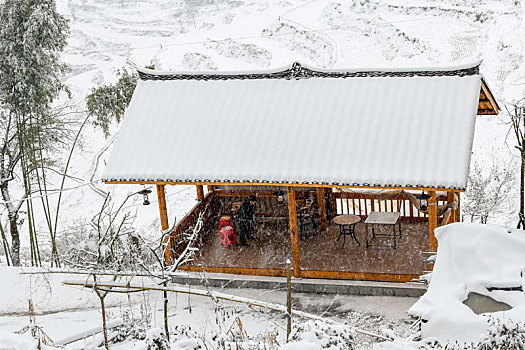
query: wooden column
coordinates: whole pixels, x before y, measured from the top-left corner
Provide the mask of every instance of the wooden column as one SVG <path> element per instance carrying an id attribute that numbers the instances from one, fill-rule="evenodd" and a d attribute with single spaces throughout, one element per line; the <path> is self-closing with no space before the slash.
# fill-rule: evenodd
<path id="1" fill-rule="evenodd" d="M 214 186 L 212 185 L 207 185 L 207 189 L 209 193 L 210 192 L 214 191 Z"/>
<path id="2" fill-rule="evenodd" d="M 447 192 L 447 203 L 451 203 L 454 202 L 455 198 L 455 192 L 451 191 Z M 456 222 L 456 209 L 453 209 L 451 212 L 450 216 L 449 223 L 453 223 Z"/>
<path id="3" fill-rule="evenodd" d="M 318 186 L 317 191 L 317 197 L 319 209 L 320 221 L 320 230 L 324 232 L 325 231 L 327 230 L 326 208 L 325 203 L 325 197 L 324 188 Z"/>
<path id="4" fill-rule="evenodd" d="M 299 278 L 301 277 L 300 260 L 300 252 L 298 232 L 297 218 L 296 211 L 295 188 L 291 186 L 287 187 L 288 200 L 289 222 L 291 241 L 292 261 L 293 269 L 293 273 L 294 277 Z"/>
<path id="5" fill-rule="evenodd" d="M 434 231 L 437 227 L 437 204 L 436 191 L 429 191 L 430 197 L 428 200 L 428 215 L 429 235 L 430 251 L 437 251 L 437 239 L 435 238 Z"/>
<path id="6" fill-rule="evenodd" d="M 162 231 L 165 231 L 169 229 L 169 227 L 167 211 L 165 195 L 165 190 L 164 185 L 156 185 L 160 217 L 161 227 Z M 167 265 L 172 265 L 172 259 L 171 248 L 169 243 L 165 252 L 165 258 Z M 167 236 L 163 243 L 170 242 L 169 241 L 169 236 Z"/>
<path id="7" fill-rule="evenodd" d="M 204 200 L 204 192 L 203 185 L 196 185 L 197 195 L 197 200 L 200 201 Z"/>
<path id="8" fill-rule="evenodd" d="M 457 191 L 459 192 L 456 192 L 457 201 L 456 216 L 456 222 L 461 222 L 461 218 L 460 203 L 460 198 L 461 192 Z"/>

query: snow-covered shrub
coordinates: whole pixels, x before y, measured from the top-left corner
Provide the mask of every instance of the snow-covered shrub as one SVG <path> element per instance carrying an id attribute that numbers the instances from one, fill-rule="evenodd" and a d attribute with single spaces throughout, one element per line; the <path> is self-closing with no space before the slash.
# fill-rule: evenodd
<path id="1" fill-rule="evenodd" d="M 265 67 L 269 67 L 272 57 L 271 52 L 260 46 L 253 44 L 247 44 L 227 38 L 223 40 L 212 40 L 208 39 L 204 44 L 204 48 L 216 50 L 222 56 L 240 59 L 248 63 L 254 64 Z"/>
<path id="2" fill-rule="evenodd" d="M 420 341 L 413 341 L 420 336 L 416 333 L 406 339 L 398 338 L 394 336 L 395 341 L 391 343 L 383 343 L 376 348 L 383 350 L 411 349 L 418 350 L 525 350 L 525 323 L 517 323 L 510 320 L 503 321 L 497 318 L 489 317 L 488 324 L 489 322 L 488 333 L 480 342 L 476 343 L 465 344 L 456 342 L 454 343 L 442 344 L 435 339 L 424 339 Z"/>
<path id="3" fill-rule="evenodd" d="M 478 348 L 481 350 L 487 350 L 491 349 L 498 350 L 521 350 L 525 349 L 525 324 L 521 323 L 516 323 L 509 320 L 507 321 L 503 321 L 499 319 L 490 318 L 489 323 L 489 333 L 485 340 L 481 342 L 480 346 Z"/>
<path id="4" fill-rule="evenodd" d="M 148 327 L 149 317 L 143 313 L 138 317 L 133 317 L 132 313 L 128 310 L 122 313 L 123 324 L 115 328 L 116 333 L 117 333 L 111 342 L 115 343 L 121 342 L 129 338 L 140 340 L 145 340 Z"/>
<path id="5" fill-rule="evenodd" d="M 184 54 L 182 63 L 183 67 L 193 70 L 217 70 L 217 65 L 210 56 L 195 52 L 188 52 Z"/>
<path id="6" fill-rule="evenodd" d="M 468 177 L 468 183 L 465 200 L 463 207 L 463 216 L 469 218 L 471 223 L 479 219 L 481 223 L 487 223 L 489 216 L 494 217 L 502 216 L 508 221 L 513 215 L 513 204 L 511 196 L 515 181 L 515 169 L 510 162 L 502 162 L 495 153 L 491 159 L 484 160 L 484 164 L 476 162 L 471 167 Z"/>
<path id="7" fill-rule="evenodd" d="M 145 340 L 148 350 L 166 350 L 170 349 L 169 343 L 162 329 L 158 328 L 153 328 L 148 330 L 146 334 L 146 338 Z"/>
<path id="8" fill-rule="evenodd" d="M 342 325 L 332 325 L 317 321 L 308 321 L 301 324 L 294 324 L 290 336 L 290 342 L 300 342 L 302 343 L 307 342 L 320 345 L 322 349 L 353 349 L 353 337 L 349 329 Z"/>

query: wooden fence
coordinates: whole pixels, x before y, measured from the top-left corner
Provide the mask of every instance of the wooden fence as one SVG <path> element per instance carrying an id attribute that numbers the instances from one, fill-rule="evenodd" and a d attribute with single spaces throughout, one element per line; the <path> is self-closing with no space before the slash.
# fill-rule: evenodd
<path id="1" fill-rule="evenodd" d="M 411 203 L 406 195 L 402 194 L 392 196 L 386 200 L 375 195 L 353 192 L 332 192 L 326 191 L 326 200 L 330 219 L 337 215 L 348 214 L 358 215 L 364 219 L 373 211 L 394 212 L 401 212 L 401 220 L 408 221 L 428 221 L 427 214 L 421 212 Z M 174 260 L 182 253 L 186 246 L 184 234 L 195 225 L 201 212 L 205 211 L 203 219 L 203 231 L 200 236 L 204 237 L 209 228 L 217 226 L 219 215 L 230 215 L 232 203 L 243 201 L 256 192 L 250 191 L 228 191 L 216 190 L 206 194 L 203 201 L 197 203 L 175 227 L 170 234 L 170 246 Z M 288 217 L 286 193 L 283 193 L 284 201 L 280 202 L 276 193 L 269 191 L 257 191 L 256 195 L 257 199 L 256 211 L 255 215 L 261 217 Z M 447 205 L 447 196 L 438 196 L 438 205 Z M 310 195 L 308 192 L 297 192 L 299 201 Z M 314 197 L 314 205 L 317 206 L 317 199 Z"/>
<path id="2" fill-rule="evenodd" d="M 337 215 L 348 214 L 353 214 L 365 218 L 373 211 L 394 212 L 401 212 L 401 220 L 416 221 L 428 221 L 428 214 L 420 212 L 410 201 L 406 195 L 402 194 L 393 196 L 387 199 L 383 199 L 376 195 L 367 194 L 355 192 L 335 192 L 331 194 L 333 198 L 331 202 L 332 208 L 332 212 Z M 447 205 L 447 196 L 439 196 L 437 199 L 438 205 Z"/>
<path id="3" fill-rule="evenodd" d="M 279 203 L 278 196 L 276 193 L 269 191 L 259 191 L 255 192 L 251 191 L 219 191 L 215 191 L 220 198 L 221 208 L 221 213 L 225 214 L 229 214 L 233 203 L 238 202 L 242 202 L 251 195 L 256 195 L 256 209 L 255 216 L 264 217 L 288 217 L 288 212 L 286 198 L 287 194 L 284 190 L 283 194 L 284 200 Z"/>
<path id="4" fill-rule="evenodd" d="M 203 220 L 203 228 L 200 234 L 201 239 L 206 232 L 206 230 L 210 225 L 217 224 L 217 217 L 219 214 L 219 200 L 215 192 L 208 192 L 204 198 L 204 200 L 198 203 L 181 219 L 170 233 L 169 235 L 170 239 L 170 247 L 173 259 L 176 260 L 186 247 L 185 233 L 193 228 L 197 222 L 200 213 L 204 211 Z"/>

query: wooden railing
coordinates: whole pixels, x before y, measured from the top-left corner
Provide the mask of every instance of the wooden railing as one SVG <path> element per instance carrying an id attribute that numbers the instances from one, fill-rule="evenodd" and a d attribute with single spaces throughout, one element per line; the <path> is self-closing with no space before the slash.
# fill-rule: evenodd
<path id="1" fill-rule="evenodd" d="M 364 219 L 373 211 L 400 212 L 402 221 L 427 221 L 427 214 L 419 211 L 409 200 L 406 195 L 400 194 L 384 199 L 376 195 L 353 192 L 329 192 L 326 199 L 330 207 L 330 217 L 343 214 L 352 214 L 360 216 Z M 197 203 L 175 227 L 170 234 L 170 246 L 173 259 L 177 259 L 187 246 L 183 234 L 196 225 L 200 213 L 204 211 L 203 222 L 203 230 L 200 235 L 201 240 L 211 227 L 218 226 L 218 215 L 229 215 L 232 202 L 242 202 L 255 192 L 249 191 L 226 191 L 218 190 L 206 194 L 203 201 Z M 270 191 L 257 191 L 256 217 L 288 217 L 287 201 L 279 202 L 277 194 Z M 447 201 L 447 196 L 438 196 L 438 205 L 445 205 Z M 301 199 L 308 194 L 302 193 L 297 196 Z M 314 205 L 317 206 L 316 199 Z"/>
<path id="2" fill-rule="evenodd" d="M 335 215 L 350 214 L 358 215 L 364 219 L 373 211 L 394 212 L 401 212 L 401 220 L 423 221 L 427 221 L 428 214 L 421 212 L 411 203 L 406 195 L 402 194 L 392 196 L 387 199 L 383 199 L 376 195 L 367 194 L 355 192 L 335 192 L 331 194 L 333 198 L 332 205 L 332 211 Z M 447 196 L 439 196 L 437 199 L 439 205 L 445 205 L 447 202 Z"/>
<path id="3" fill-rule="evenodd" d="M 278 195 L 270 191 L 259 191 L 256 193 L 252 191 L 219 191 L 221 190 L 215 192 L 220 199 L 221 207 L 221 214 L 229 214 L 231 206 L 235 202 L 242 202 L 251 195 L 256 195 L 256 207 L 255 216 L 268 217 L 288 217 L 287 201 L 279 202 Z M 286 193 L 282 194 L 286 197 Z"/>
<path id="4" fill-rule="evenodd" d="M 206 233 L 206 229 L 217 222 L 217 217 L 219 213 L 219 207 L 218 198 L 215 192 L 208 192 L 204 198 L 204 200 L 196 204 L 177 224 L 170 233 L 170 248 L 172 253 L 172 257 L 175 261 L 186 247 L 187 243 L 184 236 L 184 233 L 193 228 L 197 222 L 200 213 L 204 211 L 203 218 L 203 227 L 200 236 L 201 240 Z"/>

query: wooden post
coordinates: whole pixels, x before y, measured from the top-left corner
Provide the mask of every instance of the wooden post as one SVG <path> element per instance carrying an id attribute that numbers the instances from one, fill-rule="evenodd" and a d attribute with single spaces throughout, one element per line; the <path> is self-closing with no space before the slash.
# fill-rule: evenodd
<path id="1" fill-rule="evenodd" d="M 328 190 L 329 191 L 328 194 L 329 205 L 330 209 L 329 218 L 331 221 L 337 214 L 337 205 L 336 201 L 334 197 L 333 188 L 330 187 Z"/>
<path id="2" fill-rule="evenodd" d="M 288 201 L 289 221 L 291 241 L 293 272 L 294 277 L 299 278 L 301 277 L 300 262 L 300 251 L 298 233 L 297 218 L 296 211 L 295 188 L 291 186 L 287 186 Z"/>
<path id="3" fill-rule="evenodd" d="M 319 209 L 320 221 L 320 230 L 323 232 L 327 230 L 326 208 L 325 203 L 324 188 L 318 187 L 317 190 L 317 197 Z"/>
<path id="4" fill-rule="evenodd" d="M 214 186 L 212 185 L 207 185 L 207 189 L 209 193 L 210 192 L 214 191 Z"/>
<path id="5" fill-rule="evenodd" d="M 196 185 L 197 195 L 197 200 L 199 201 L 203 201 L 204 199 L 204 194 L 203 185 Z"/>
<path id="6" fill-rule="evenodd" d="M 169 227 L 167 211 L 164 185 L 156 185 L 157 194 L 158 198 L 159 211 L 160 215 L 161 227 L 162 231 L 165 231 L 169 229 Z M 172 258 L 171 249 L 169 241 L 170 237 L 168 236 L 164 239 L 164 243 L 169 242 L 165 252 L 165 258 L 167 266 L 172 264 Z"/>
<path id="7" fill-rule="evenodd" d="M 428 202 L 428 215 L 429 235 L 430 251 L 436 251 L 438 244 L 433 231 L 437 228 L 437 204 L 436 191 L 429 191 L 430 195 Z"/>
<path id="8" fill-rule="evenodd" d="M 286 341 L 288 344 L 289 340 L 289 336 L 291 332 L 291 319 L 292 315 L 291 288 L 291 262 L 288 258 L 286 262 L 287 274 L 287 332 Z"/>
<path id="9" fill-rule="evenodd" d="M 455 201 L 455 193 L 454 191 L 450 191 L 448 192 L 447 193 L 447 203 L 449 204 Z M 456 222 L 456 209 L 452 209 L 452 213 L 451 211 L 450 216 L 449 222 L 452 223 Z"/>
<path id="10" fill-rule="evenodd" d="M 460 198 L 461 192 L 457 191 L 459 192 L 456 192 L 457 202 L 457 207 L 455 212 L 456 216 L 456 222 L 461 222 L 461 217 L 460 202 Z"/>

